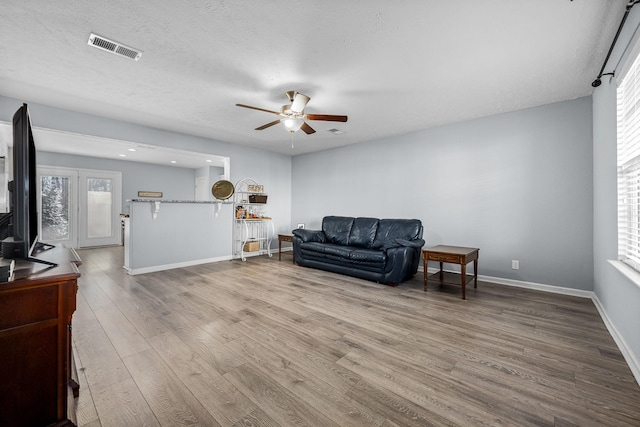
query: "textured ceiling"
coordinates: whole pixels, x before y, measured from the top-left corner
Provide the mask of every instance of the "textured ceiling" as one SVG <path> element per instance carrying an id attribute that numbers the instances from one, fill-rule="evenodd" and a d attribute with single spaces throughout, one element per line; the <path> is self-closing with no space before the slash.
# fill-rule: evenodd
<path id="1" fill-rule="evenodd" d="M 303 1 L 111 0 L 107 2 L 91 0 L 3 0 L 0 9 L 0 94 L 19 99 L 175 131 L 292 155 L 381 138 L 436 126 L 588 95 L 624 12 L 625 0 L 511 0 Z M 309 136 L 301 132 L 294 134 L 294 150 L 289 135 L 280 125 L 256 132 L 254 128 L 278 118 L 267 113 L 234 107 L 239 102 L 277 111 L 287 100 L 283 92 L 294 89 L 311 97 L 306 113 L 349 115 L 348 123 L 309 122 L 318 132 Z M 88 46 L 87 39 L 92 32 L 144 51 L 138 63 Z M 335 127 L 345 132 L 337 136 L 327 130 Z"/>

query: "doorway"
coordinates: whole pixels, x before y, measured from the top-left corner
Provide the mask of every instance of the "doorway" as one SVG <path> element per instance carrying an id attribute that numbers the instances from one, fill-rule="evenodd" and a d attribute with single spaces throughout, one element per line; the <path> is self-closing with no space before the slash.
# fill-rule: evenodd
<path id="1" fill-rule="evenodd" d="M 38 188 L 39 239 L 44 242 L 77 248 L 116 245 L 121 244 L 121 230 L 120 219 L 122 186 L 121 179 L 121 172 L 53 167 L 38 167 Z"/>

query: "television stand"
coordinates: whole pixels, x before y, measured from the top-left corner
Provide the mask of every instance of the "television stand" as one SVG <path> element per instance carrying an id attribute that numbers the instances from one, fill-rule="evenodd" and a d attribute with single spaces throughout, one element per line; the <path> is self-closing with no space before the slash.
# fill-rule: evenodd
<path id="1" fill-rule="evenodd" d="M 72 316 L 76 308 L 77 280 L 80 275 L 77 266 L 82 263 L 74 250 L 61 247 L 43 253 L 42 257 L 57 263 L 58 267 L 34 271 L 34 266 L 23 259 L 16 259 L 16 276 L 0 286 L 0 339 L 0 412 L 0 425 L 58 426 L 77 426 L 73 386 L 74 370 L 71 329 Z"/>

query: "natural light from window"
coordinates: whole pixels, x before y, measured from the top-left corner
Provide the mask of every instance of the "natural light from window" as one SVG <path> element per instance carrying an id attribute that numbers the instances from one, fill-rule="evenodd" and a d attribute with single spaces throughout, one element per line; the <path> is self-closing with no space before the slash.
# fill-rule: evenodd
<path id="1" fill-rule="evenodd" d="M 640 271 L 640 128 L 640 62 L 637 56 L 633 64 L 618 86 L 617 95 L 617 160 L 618 182 L 618 259 Z"/>

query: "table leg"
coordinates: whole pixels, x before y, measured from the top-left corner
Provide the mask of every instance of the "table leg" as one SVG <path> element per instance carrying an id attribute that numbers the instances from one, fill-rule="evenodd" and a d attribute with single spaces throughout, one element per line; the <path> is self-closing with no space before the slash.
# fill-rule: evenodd
<path id="1" fill-rule="evenodd" d="M 474 288 L 477 288 L 477 284 L 478 268 L 478 260 L 477 257 L 474 261 Z"/>
<path id="2" fill-rule="evenodd" d="M 280 239 L 278 239 L 278 244 L 279 250 L 278 248 L 279 256 L 279 261 L 281 261 L 281 250 L 282 240 Z"/>
<path id="3" fill-rule="evenodd" d="M 463 262 L 461 265 L 461 272 L 462 284 L 461 282 L 462 288 L 462 299 L 466 299 L 465 286 L 466 288 L 466 265 L 463 260 Z"/>
<path id="4" fill-rule="evenodd" d="M 428 262 L 427 260 L 423 260 L 423 277 L 424 287 L 424 291 L 427 291 L 427 274 Z"/>
<path id="5" fill-rule="evenodd" d="M 439 279 L 442 283 L 443 279 L 443 262 L 439 262 L 439 269 L 440 267 L 439 274 Z"/>

